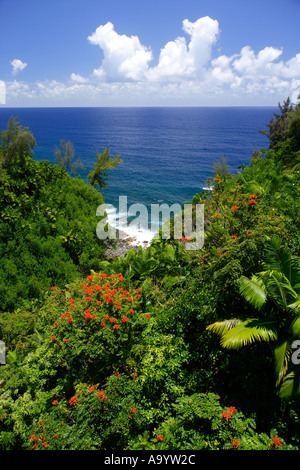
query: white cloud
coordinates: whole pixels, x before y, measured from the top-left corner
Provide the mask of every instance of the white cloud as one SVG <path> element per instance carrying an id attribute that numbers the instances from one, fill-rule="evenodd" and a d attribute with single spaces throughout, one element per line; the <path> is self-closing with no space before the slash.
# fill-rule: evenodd
<path id="1" fill-rule="evenodd" d="M 12 72 L 14 75 L 23 70 L 27 65 L 27 63 L 23 62 L 19 59 L 15 59 L 11 61 L 11 64 L 13 68 L 13 70 Z"/>
<path id="2" fill-rule="evenodd" d="M 87 78 L 80 75 L 81 74 L 72 73 L 71 76 L 71 80 L 77 83 L 87 83 L 88 81 L 88 79 Z"/>
<path id="3" fill-rule="evenodd" d="M 151 50 L 141 44 L 139 38 L 136 36 L 129 37 L 125 35 L 120 35 L 114 30 L 114 26 L 110 21 L 104 25 L 99 26 L 93 34 L 87 38 L 92 44 L 97 45 L 103 50 L 104 56 L 101 67 L 94 70 L 94 75 L 99 78 L 117 81 L 121 79 L 138 80 L 143 79 L 145 73 L 152 58 L 152 54 Z"/>
<path id="4" fill-rule="evenodd" d="M 14 104 L 18 104 L 18 98 L 37 103 L 80 103 L 84 105 L 156 105 L 229 105 L 239 104 L 252 105 L 271 105 L 290 96 L 294 103 L 299 93 L 300 85 L 300 53 L 286 61 L 282 60 L 283 50 L 269 46 L 255 52 L 249 44 L 230 56 L 213 54 L 213 48 L 219 39 L 220 31 L 218 21 L 205 16 L 194 22 L 185 19 L 182 23 L 182 29 L 184 34 L 168 42 L 161 48 L 158 60 L 154 63 L 151 48 L 142 44 L 138 36 L 129 36 L 116 32 L 113 24 L 109 22 L 100 26 L 88 37 L 88 41 L 102 50 L 101 65 L 92 70 L 88 78 L 76 73 L 71 74 L 67 84 L 56 80 L 37 82 L 29 85 L 21 82 L 7 82 L 7 98 L 14 98 Z M 20 61 L 23 66 L 15 64 L 16 71 L 27 65 Z"/>

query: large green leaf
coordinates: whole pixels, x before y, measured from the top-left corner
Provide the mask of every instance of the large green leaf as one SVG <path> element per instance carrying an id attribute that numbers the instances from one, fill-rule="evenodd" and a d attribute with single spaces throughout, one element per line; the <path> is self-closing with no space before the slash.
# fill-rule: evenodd
<path id="1" fill-rule="evenodd" d="M 300 375 L 298 371 L 294 372 L 292 372 L 287 375 L 286 376 L 283 381 L 278 394 L 280 398 L 286 399 L 290 399 L 291 397 L 296 395 L 299 396 L 300 394 Z"/>
<path id="2" fill-rule="evenodd" d="M 229 330 L 237 325 L 237 324 L 242 323 L 242 321 L 238 319 L 234 318 L 235 319 L 223 320 L 225 321 L 216 322 L 207 326 L 206 329 L 218 335 L 222 335 Z"/>
<path id="3" fill-rule="evenodd" d="M 240 277 L 240 284 L 239 286 L 240 292 L 248 302 L 256 308 L 260 310 L 265 303 L 267 298 L 266 289 L 262 279 L 258 278 L 257 276 L 253 275 L 251 279 L 244 276 Z"/>
<path id="4" fill-rule="evenodd" d="M 238 349 L 252 343 L 259 341 L 265 341 L 269 342 L 277 339 L 277 332 L 273 322 L 269 322 L 256 319 L 247 319 L 247 320 L 239 324 L 222 335 L 221 340 L 221 346 L 225 348 L 232 349 Z"/>
<path id="5" fill-rule="evenodd" d="M 280 382 L 281 382 L 287 371 L 288 367 L 288 361 L 290 357 L 291 349 L 289 344 L 288 341 L 284 341 L 276 347 L 274 351 L 275 363 L 276 385 L 278 386 Z"/>

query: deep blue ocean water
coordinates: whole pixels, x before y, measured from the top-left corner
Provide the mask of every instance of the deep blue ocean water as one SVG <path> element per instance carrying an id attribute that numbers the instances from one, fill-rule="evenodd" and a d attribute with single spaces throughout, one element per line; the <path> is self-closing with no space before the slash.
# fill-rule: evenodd
<path id="1" fill-rule="evenodd" d="M 268 147 L 268 139 L 258 132 L 266 127 L 276 109 L 271 107 L 221 107 L 195 108 L 188 108 L 0 108 L 0 129 L 5 129 L 10 116 L 16 116 L 21 124 L 28 127 L 32 131 L 37 143 L 34 154 L 35 160 L 48 160 L 54 164 L 54 148 L 59 146 L 61 138 L 72 142 L 75 152 L 75 157 L 83 161 L 87 171 L 80 174 L 84 179 L 96 160 L 96 151 L 102 152 L 109 145 L 111 157 L 120 153 L 124 163 L 109 171 L 109 187 L 104 192 L 106 202 L 116 206 L 120 196 L 127 196 L 129 204 L 140 203 L 148 205 L 152 203 L 165 203 L 170 204 L 188 201 L 205 186 L 207 178 L 213 175 L 213 164 L 222 157 L 226 158 L 230 170 L 235 174 L 241 164 L 248 164 L 254 150 Z"/>

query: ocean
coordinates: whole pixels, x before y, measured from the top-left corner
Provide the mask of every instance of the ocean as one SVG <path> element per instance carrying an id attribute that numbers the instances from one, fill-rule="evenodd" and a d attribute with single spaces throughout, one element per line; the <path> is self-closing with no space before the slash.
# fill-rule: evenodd
<path id="1" fill-rule="evenodd" d="M 96 161 L 96 151 L 101 152 L 109 146 L 111 157 L 120 153 L 123 161 L 119 166 L 108 171 L 108 188 L 104 190 L 105 202 L 118 207 L 120 196 L 127 196 L 128 205 L 139 203 L 147 206 L 165 203 L 169 205 L 187 202 L 206 185 L 207 179 L 213 175 L 213 164 L 224 156 L 231 172 L 236 173 L 241 165 L 249 163 L 254 150 L 268 147 L 268 139 L 258 131 L 264 129 L 278 108 L 268 107 L 172 107 L 168 108 L 151 107 L 147 108 L 0 108 L 0 129 L 4 130 L 10 117 L 15 116 L 21 124 L 29 128 L 35 137 L 37 144 L 34 153 L 35 160 L 47 160 L 53 163 L 55 148 L 59 146 L 62 139 L 72 142 L 76 158 L 84 163 L 86 170 L 80 174 L 84 180 Z"/>

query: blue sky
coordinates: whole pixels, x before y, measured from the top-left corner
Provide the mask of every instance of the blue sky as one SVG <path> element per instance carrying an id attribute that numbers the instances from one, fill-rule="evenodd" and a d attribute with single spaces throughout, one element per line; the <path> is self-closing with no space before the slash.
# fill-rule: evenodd
<path id="1" fill-rule="evenodd" d="M 300 0 L 253 0 L 249 2 L 238 0 L 118 0 L 0 0 L 0 106 L 183 106 L 276 105 L 290 96 L 294 102 L 300 92 Z"/>

